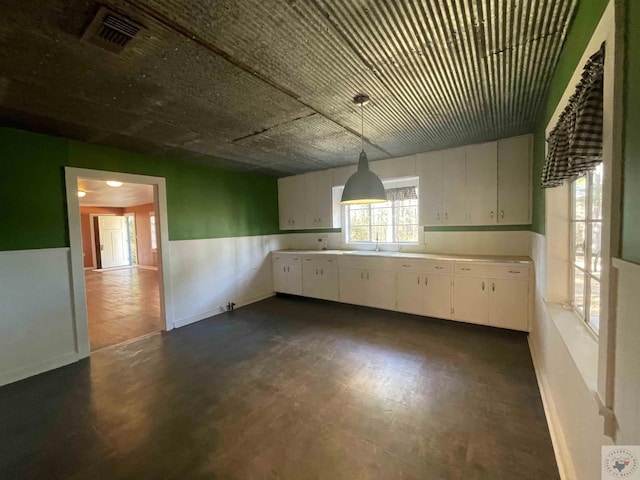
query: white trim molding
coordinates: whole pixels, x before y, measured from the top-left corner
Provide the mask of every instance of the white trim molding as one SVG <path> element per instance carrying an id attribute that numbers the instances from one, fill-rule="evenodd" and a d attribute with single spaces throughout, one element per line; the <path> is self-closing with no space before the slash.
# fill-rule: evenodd
<path id="1" fill-rule="evenodd" d="M 65 167 L 65 178 L 70 244 L 73 314 L 76 349 L 79 358 L 87 357 L 90 353 L 84 272 L 84 268 L 79 201 L 76 193 L 78 188 L 78 178 L 82 178 L 98 180 L 116 180 L 125 183 L 132 183 L 152 185 L 154 189 L 154 203 L 158 212 L 157 225 L 160 233 L 158 262 L 160 278 L 160 302 L 161 314 L 165 321 L 166 330 L 172 329 L 174 322 L 173 299 L 171 284 L 171 269 L 166 196 L 166 178 L 115 172 L 69 167 Z"/>

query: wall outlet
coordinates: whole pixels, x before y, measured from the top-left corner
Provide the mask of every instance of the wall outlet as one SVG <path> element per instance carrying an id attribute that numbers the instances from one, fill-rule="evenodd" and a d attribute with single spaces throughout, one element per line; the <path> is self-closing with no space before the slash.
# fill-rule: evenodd
<path id="1" fill-rule="evenodd" d="M 321 236 L 320 235 L 317 239 L 317 244 L 318 250 L 326 250 L 327 248 L 328 237 L 325 235 Z"/>

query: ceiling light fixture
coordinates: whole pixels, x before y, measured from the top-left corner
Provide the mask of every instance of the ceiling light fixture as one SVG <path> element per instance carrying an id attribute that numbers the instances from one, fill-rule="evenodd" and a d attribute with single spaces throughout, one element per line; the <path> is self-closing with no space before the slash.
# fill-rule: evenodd
<path id="1" fill-rule="evenodd" d="M 380 178 L 373 172 L 369 170 L 368 160 L 364 148 L 364 105 L 368 103 L 370 99 L 368 95 L 364 94 L 357 94 L 352 101 L 361 107 L 361 151 L 358 164 L 358 169 L 348 180 L 344 188 L 341 200 L 341 204 L 360 204 L 381 203 L 387 201 L 385 190 Z"/>
<path id="2" fill-rule="evenodd" d="M 106 181 L 106 183 L 108 186 L 115 187 L 119 187 L 123 185 L 123 182 L 117 181 Z"/>
<path id="3" fill-rule="evenodd" d="M 79 198 L 81 198 L 85 197 L 87 193 L 85 192 L 87 191 L 79 190 L 78 190 L 77 194 Z"/>

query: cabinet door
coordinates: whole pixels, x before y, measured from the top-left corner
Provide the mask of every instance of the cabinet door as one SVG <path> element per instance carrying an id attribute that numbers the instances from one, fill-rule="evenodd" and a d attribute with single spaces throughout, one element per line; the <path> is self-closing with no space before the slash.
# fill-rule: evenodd
<path id="1" fill-rule="evenodd" d="M 333 176 L 331 171 L 327 170 L 325 171 L 315 172 L 303 175 L 305 192 L 305 220 L 306 228 L 332 228 L 332 194 Z"/>
<path id="2" fill-rule="evenodd" d="M 396 280 L 396 273 L 389 271 L 369 270 L 365 272 L 365 279 L 363 291 L 365 295 L 365 305 L 376 308 L 391 310 L 395 310 Z"/>
<path id="3" fill-rule="evenodd" d="M 524 331 L 528 331 L 528 312 L 529 284 L 528 280 L 502 279 L 490 279 L 489 308 L 489 325 L 498 327 Z"/>
<path id="4" fill-rule="evenodd" d="M 302 268 L 300 264 L 295 264 L 293 265 L 287 265 L 287 293 L 295 295 L 302 295 Z"/>
<path id="5" fill-rule="evenodd" d="M 444 223 L 450 225 L 464 225 L 466 222 L 466 148 L 460 148 L 450 149 L 441 152 L 443 161 L 443 209 Z"/>
<path id="6" fill-rule="evenodd" d="M 287 287 L 287 279 L 286 264 L 282 262 L 275 262 L 272 264 L 273 280 L 273 288 L 275 292 L 286 293 Z"/>
<path id="7" fill-rule="evenodd" d="M 319 296 L 321 288 L 320 285 L 321 281 L 319 276 L 320 268 L 317 264 L 309 263 L 304 263 L 302 269 L 302 294 L 307 297 L 316 298 L 321 298 Z"/>
<path id="8" fill-rule="evenodd" d="M 425 291 L 423 283 L 424 275 L 417 272 L 397 272 L 396 294 L 397 310 L 401 312 L 423 315 L 423 296 Z"/>
<path id="9" fill-rule="evenodd" d="M 498 140 L 498 222 L 502 224 L 529 224 L 531 220 L 531 161 L 532 137 L 528 135 Z"/>
<path id="10" fill-rule="evenodd" d="M 362 305 L 364 301 L 363 291 L 364 275 L 363 271 L 359 269 L 349 268 L 341 268 L 339 274 L 339 296 L 341 302 L 359 305 Z"/>
<path id="11" fill-rule="evenodd" d="M 416 159 L 415 154 L 403 157 L 397 157 L 385 160 L 374 161 L 369 164 L 371 170 L 383 180 L 396 178 L 407 177 L 416 175 Z"/>
<path id="12" fill-rule="evenodd" d="M 293 215 L 292 207 L 295 189 L 294 184 L 295 180 L 294 177 L 287 177 L 278 179 L 278 197 L 279 219 L 279 225 L 281 230 L 286 230 L 294 228 L 292 223 Z"/>
<path id="13" fill-rule="evenodd" d="M 325 300 L 338 301 L 339 296 L 338 293 L 338 268 L 334 266 L 319 266 L 319 280 L 316 298 L 320 298 Z"/>
<path id="14" fill-rule="evenodd" d="M 423 293 L 424 309 L 424 314 L 428 316 L 436 318 L 451 319 L 451 300 L 452 294 L 451 277 L 443 275 L 426 275 L 423 278 L 424 295 Z"/>
<path id="15" fill-rule="evenodd" d="M 305 185 L 305 180 L 303 175 L 291 177 L 295 180 L 293 182 L 291 203 L 292 229 L 303 229 L 308 227 L 306 224 L 306 211 L 305 206 L 306 202 Z"/>
<path id="16" fill-rule="evenodd" d="M 468 147 L 466 157 L 466 180 L 467 220 L 470 225 L 489 225 L 497 223 L 497 162 L 498 158 L 497 141 Z"/>
<path id="17" fill-rule="evenodd" d="M 417 155 L 416 164 L 417 172 L 419 176 L 420 216 L 420 224 L 425 226 L 434 225 L 440 225 L 443 221 L 443 164 L 441 152 L 431 152 L 427 153 L 422 153 Z"/>
<path id="18" fill-rule="evenodd" d="M 453 319 L 471 323 L 487 325 L 489 313 L 488 280 L 483 278 L 458 276 L 454 277 L 453 300 Z"/>

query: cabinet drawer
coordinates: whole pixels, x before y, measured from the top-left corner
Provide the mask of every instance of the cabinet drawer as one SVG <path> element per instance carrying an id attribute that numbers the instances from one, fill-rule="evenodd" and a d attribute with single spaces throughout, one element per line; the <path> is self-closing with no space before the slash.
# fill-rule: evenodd
<path id="1" fill-rule="evenodd" d="M 281 253 L 274 253 L 272 256 L 273 263 L 283 263 L 285 262 L 289 264 L 301 264 L 301 255 L 297 254 Z"/>
<path id="2" fill-rule="evenodd" d="M 430 273 L 451 274 L 452 268 L 451 262 L 414 259 L 394 259 L 394 263 L 396 271 L 410 271 Z"/>
<path id="3" fill-rule="evenodd" d="M 373 257 L 354 255 L 343 255 L 338 260 L 338 264 L 340 268 L 348 268 L 370 270 L 394 270 L 394 259 L 380 256 L 371 256 Z"/>
<path id="4" fill-rule="evenodd" d="M 529 266 L 522 264 L 504 264 L 500 265 L 492 264 L 482 264 L 470 262 L 461 263 L 455 263 L 454 270 L 455 275 L 463 275 L 478 276 L 492 278 L 512 278 L 529 279 Z"/>
<path id="5" fill-rule="evenodd" d="M 310 255 L 306 255 L 302 256 L 302 265 L 312 265 L 333 266 L 337 266 L 337 256 L 332 256 L 324 254 L 318 254 L 316 255 L 312 254 Z"/>

